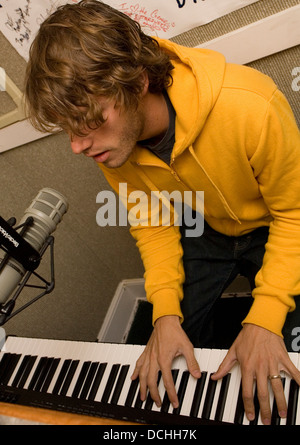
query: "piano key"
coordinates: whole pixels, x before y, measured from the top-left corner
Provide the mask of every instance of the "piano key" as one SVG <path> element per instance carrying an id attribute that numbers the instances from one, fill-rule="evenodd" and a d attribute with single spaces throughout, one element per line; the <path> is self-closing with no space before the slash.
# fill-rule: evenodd
<path id="1" fill-rule="evenodd" d="M 41 391 L 42 392 L 47 392 L 54 375 L 57 368 L 60 362 L 60 359 L 58 358 L 54 358 L 52 362 L 48 373 L 42 386 Z"/>
<path id="2" fill-rule="evenodd" d="M 121 368 L 116 384 L 114 390 L 110 403 L 116 404 L 118 403 L 121 392 L 130 367 L 129 365 L 123 365 Z"/>
<path id="3" fill-rule="evenodd" d="M 91 361 L 85 361 L 82 365 L 78 378 L 74 380 L 76 380 L 76 383 L 71 396 L 74 397 L 78 398 L 82 388 L 87 375 L 90 367 L 91 365 Z"/>
<path id="4" fill-rule="evenodd" d="M 132 382 L 131 377 L 134 371 L 136 364 L 136 362 L 139 357 L 142 353 L 145 347 L 146 346 L 140 345 L 132 345 L 128 344 L 126 346 L 127 360 L 130 366 L 127 375 L 128 377 L 126 381 L 123 386 L 119 399 L 119 404 L 123 406 L 125 405 L 125 402 L 129 393 L 130 387 Z M 139 381 L 137 378 L 137 383 L 139 383 Z"/>
<path id="5" fill-rule="evenodd" d="M 107 363 L 99 363 L 95 376 L 94 380 L 92 385 L 88 396 L 88 400 L 95 400 L 96 395 L 98 391 L 100 384 L 103 378 L 103 376 L 107 366 Z"/>
<path id="6" fill-rule="evenodd" d="M 42 388 L 49 372 L 51 368 L 51 366 L 54 360 L 54 357 L 48 357 L 44 359 L 43 367 L 42 368 L 39 376 L 34 388 L 35 391 L 41 391 Z"/>
<path id="7" fill-rule="evenodd" d="M 223 418 L 222 421 L 230 423 L 234 423 L 236 413 L 236 409 L 240 390 L 241 382 L 241 376 L 240 367 L 236 363 L 232 369 L 231 369 L 230 373 L 231 375 L 227 395 L 227 399 L 225 403 Z"/>
<path id="8" fill-rule="evenodd" d="M 200 407 L 198 417 L 205 418 L 209 419 L 210 414 L 214 397 L 214 394 L 217 383 L 216 381 L 211 380 L 211 375 L 216 372 L 221 362 L 221 350 L 214 350 L 214 353 L 211 353 L 207 364 L 207 378 L 205 383 L 204 388 L 205 397 L 203 397 L 200 403 Z"/>
<path id="9" fill-rule="evenodd" d="M 82 399 L 86 400 L 88 396 L 90 389 L 91 391 L 93 381 L 94 381 L 98 367 L 99 367 L 99 362 L 92 362 L 85 380 L 84 384 L 80 393 L 79 398 Z"/>
<path id="10" fill-rule="evenodd" d="M 105 387 L 103 394 L 101 398 L 101 402 L 106 403 L 107 403 L 109 399 L 118 374 L 120 368 L 120 364 L 113 364 L 107 381 Z"/>
<path id="11" fill-rule="evenodd" d="M 121 364 L 128 365 L 128 349 L 125 345 L 118 347 L 118 351 L 116 351 L 116 354 L 113 358 L 110 353 L 110 360 L 114 363 L 111 369 L 110 374 L 107 380 L 106 386 L 102 395 L 101 400 L 103 403 L 107 402 L 111 403 L 112 396 L 116 396 L 118 390 L 117 386 L 119 382 L 120 372 L 122 368 Z M 115 393 L 116 390 L 116 395 Z"/>
<path id="12" fill-rule="evenodd" d="M 131 381 L 129 390 L 127 396 L 125 400 L 124 406 L 131 407 L 133 406 L 133 402 L 134 402 L 139 385 L 139 380 L 137 379 Z"/>
<path id="13" fill-rule="evenodd" d="M 230 373 L 226 375 L 225 375 L 222 381 L 217 405 L 214 420 L 221 422 L 223 418 L 224 410 L 227 397 L 228 393 L 229 384 L 230 382 L 231 375 Z"/>
<path id="14" fill-rule="evenodd" d="M 300 396 L 299 394 L 296 410 L 295 423 L 295 425 L 300 425 Z M 298 361 L 296 366 L 299 371 L 300 368 L 300 354 L 298 354 Z M 300 394 L 300 390 L 299 393 Z"/>
<path id="15" fill-rule="evenodd" d="M 14 339 L 5 343 L 5 348 L 1 352 L 1 362 L 6 353 L 21 355 L 13 371 L 9 371 L 10 376 L 8 382 L 11 387 L 13 383 L 20 385 L 21 380 L 26 380 L 26 387 L 33 386 L 35 390 L 41 391 L 48 386 L 48 393 L 58 384 L 60 393 L 63 385 L 68 386 L 67 395 L 72 394 L 75 387 L 80 388 L 75 391 L 78 400 L 82 397 L 89 398 L 94 386 L 97 401 L 101 401 L 113 365 L 120 364 L 119 371 L 109 393 L 108 404 L 115 404 L 116 399 L 119 406 L 122 398 L 123 407 L 129 398 L 130 388 L 133 384 L 130 378 L 136 362 L 144 347 L 135 354 L 135 345 L 117 345 L 77 342 L 68 342 L 52 340 L 29 339 Z M 195 354 L 200 364 L 201 371 L 207 375 L 204 384 L 203 392 L 195 415 L 201 418 L 202 411 L 207 416 L 207 408 L 209 404 L 209 418 L 233 423 L 237 407 L 240 384 L 240 369 L 238 365 L 233 368 L 227 382 L 225 378 L 217 381 L 214 396 L 209 392 L 209 374 L 215 371 L 222 360 L 222 355 L 227 351 L 203 350 L 196 349 Z M 190 410 L 195 399 L 194 395 L 198 380 L 190 376 L 187 377 L 185 359 L 179 367 L 179 357 L 174 362 L 173 368 L 178 370 L 178 375 L 175 385 L 178 394 L 182 400 L 180 412 L 184 416 Z M 296 388 L 288 375 L 288 390 L 285 386 L 285 391 L 288 401 L 288 418 L 286 422 L 299 424 L 300 417 L 299 408 L 299 398 L 294 393 L 300 390 Z M 38 356 L 31 368 L 28 379 L 25 375 L 26 363 L 29 359 L 25 356 Z M 59 386 L 57 380 L 67 359 L 70 367 L 66 370 Z M 101 383 L 96 385 L 96 379 L 99 374 L 102 362 L 107 364 L 102 375 Z M 172 416 L 173 408 L 169 406 L 168 413 L 160 413 L 164 415 Z M 127 377 L 124 379 L 122 369 L 127 370 Z M 89 366 L 85 365 L 88 369 L 82 370 L 85 362 L 90 362 Z M 143 402 L 141 409 L 146 412 L 146 403 Z M 162 385 L 162 397 L 166 391 Z M 299 354 L 296 354 L 298 368 Z M 227 397 L 223 396 L 227 387 Z M 129 361 L 129 349 L 132 354 Z M 4 365 L 0 363 L 0 372 Z M 243 425 L 246 417 L 243 415 Z M 258 416 L 258 423 L 262 420 Z M 280 425 L 284 424 L 281 418 Z M 212 366 L 213 361 L 217 366 Z M 72 363 L 74 368 L 71 373 Z M 223 411 L 223 416 L 218 412 Z M 124 382 L 121 392 L 122 381 Z"/>
<path id="16" fill-rule="evenodd" d="M 105 370 L 96 395 L 95 397 L 95 401 L 102 401 L 103 398 L 108 400 L 112 393 L 114 385 L 116 381 L 113 377 L 109 378 L 111 374 L 113 366 L 116 364 L 120 365 L 122 361 L 126 360 L 126 345 L 120 345 L 120 348 L 113 348 L 112 345 L 105 344 L 105 350 L 103 351 L 103 355 L 106 354 L 106 361 L 109 363 Z M 112 383 L 111 388 L 105 388 Z"/>
<path id="17" fill-rule="evenodd" d="M 288 404 L 287 414 L 286 423 L 288 425 L 295 425 L 297 410 L 297 403 L 299 396 L 299 386 L 293 378 L 290 383 L 289 397 Z"/>
<path id="18" fill-rule="evenodd" d="M 170 405 L 170 401 L 168 395 L 166 390 L 162 401 L 161 410 L 159 411 L 166 413 L 169 411 Z M 178 375 L 179 371 L 179 369 L 172 369 L 172 371 L 171 371 L 174 384 L 175 386 Z"/>
<path id="19" fill-rule="evenodd" d="M 191 406 L 191 402 L 193 399 L 196 386 L 198 379 L 192 377 L 189 373 L 189 377 L 187 382 L 187 386 L 185 391 L 185 395 L 181 404 L 180 414 L 182 415 L 189 416 L 190 414 Z M 204 351 L 208 351 L 209 350 L 205 350 L 195 349 L 195 357 L 199 364 L 202 372 L 202 365 L 205 366 L 204 359 L 205 354 Z M 200 357 L 202 351 L 203 359 L 200 364 Z"/>
<path id="20" fill-rule="evenodd" d="M 243 424 L 245 414 L 243 401 L 242 392 L 242 383 L 240 380 L 239 390 L 236 405 L 235 414 L 234 418 L 233 423 L 241 425 Z"/>
<path id="21" fill-rule="evenodd" d="M 6 353 L 2 358 L 0 365 L 0 384 L 5 385 L 8 383 L 12 375 L 16 368 L 18 361 L 20 360 L 21 354 L 11 353 Z"/>
<path id="22" fill-rule="evenodd" d="M 254 406 L 254 419 L 250 421 L 250 425 L 256 425 L 258 424 L 258 420 L 260 415 L 259 403 L 257 390 L 257 386 L 255 386 L 254 399 L 253 398 Z"/>
<path id="23" fill-rule="evenodd" d="M 62 386 L 59 392 L 60 395 L 67 395 L 67 394 L 77 368 L 78 368 L 79 362 L 79 360 L 72 360 L 69 367 L 64 379 Z"/>
<path id="24" fill-rule="evenodd" d="M 23 359 L 22 364 L 18 370 L 11 384 L 11 386 L 21 388 L 23 388 L 28 376 L 32 369 L 37 359 L 37 356 L 26 355 Z"/>
<path id="25" fill-rule="evenodd" d="M 216 381 L 214 396 L 212 403 L 209 419 L 214 420 L 216 415 L 216 412 L 219 400 L 221 387 L 222 385 L 222 380 L 224 379 L 220 379 Z M 216 363 L 216 370 L 217 370 L 220 364 L 221 364 L 227 353 L 227 351 L 225 350 L 220 350 L 219 352 L 219 356 Z"/>
<path id="26" fill-rule="evenodd" d="M 62 368 L 61 367 L 60 372 L 58 377 L 56 380 L 55 385 L 52 391 L 52 394 L 57 395 L 55 394 L 59 394 L 64 381 L 68 371 L 71 365 L 72 361 L 71 359 L 68 359 L 64 360 Z"/>
<path id="27" fill-rule="evenodd" d="M 174 408 L 173 410 L 173 414 L 180 414 L 180 413 L 182 406 L 183 401 L 185 396 L 186 390 L 190 376 L 190 374 L 188 370 L 184 370 L 181 376 L 180 383 L 180 384 L 177 395 L 178 397 L 179 404 L 178 408 Z"/>
<path id="28" fill-rule="evenodd" d="M 73 398 L 73 392 L 81 391 L 80 383 L 84 383 L 84 378 L 85 378 L 82 374 L 82 368 L 85 367 L 85 362 L 91 362 L 92 353 L 93 351 L 93 347 L 88 351 L 81 342 L 77 342 L 79 343 L 76 347 L 74 351 L 72 350 L 69 351 L 69 357 L 75 360 L 80 360 L 74 374 L 72 381 L 71 381 L 66 395 Z M 74 398 L 78 396 L 74 394 Z M 94 356 L 93 359 L 94 361 Z M 80 378 L 80 382 L 79 381 Z"/>
<path id="29" fill-rule="evenodd" d="M 208 419 L 210 418 L 211 411 L 215 394 L 216 387 L 217 385 L 217 381 L 211 379 L 212 373 L 210 373 L 209 376 L 208 385 L 206 389 L 206 392 L 205 399 L 201 416 L 201 418 Z"/>

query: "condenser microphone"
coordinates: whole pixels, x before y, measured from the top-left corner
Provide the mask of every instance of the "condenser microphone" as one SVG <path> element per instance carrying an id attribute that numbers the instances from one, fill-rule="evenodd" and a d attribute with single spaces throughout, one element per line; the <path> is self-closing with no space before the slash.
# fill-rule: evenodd
<path id="1" fill-rule="evenodd" d="M 32 251 L 38 253 L 51 233 L 54 232 L 58 224 L 62 219 L 68 208 L 68 203 L 65 197 L 60 193 L 50 188 L 43 188 L 25 211 L 24 215 L 19 224 L 20 227 L 31 221 L 20 240 L 16 240 L 8 231 L 2 230 L 2 236 L 5 236 L 7 243 L 11 243 L 16 252 L 22 251 L 22 239 L 29 248 L 32 247 Z M 0 305 L 2 305 L 8 300 L 12 293 L 17 287 L 21 281 L 26 271 L 30 269 L 30 260 L 28 263 L 17 260 L 17 255 L 10 256 L 0 273 Z M 38 265 L 39 259 L 32 256 L 28 259 L 35 260 Z M 0 267 L 3 260 L 3 257 L 0 261 Z"/>

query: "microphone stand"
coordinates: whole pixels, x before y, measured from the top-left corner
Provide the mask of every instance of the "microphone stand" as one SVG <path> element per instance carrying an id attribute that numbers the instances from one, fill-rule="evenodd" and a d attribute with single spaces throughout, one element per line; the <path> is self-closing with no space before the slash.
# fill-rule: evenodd
<path id="1" fill-rule="evenodd" d="M 50 246 L 50 281 L 48 281 L 33 270 L 30 270 L 25 273 L 23 278 L 19 284 L 17 289 L 10 300 L 4 304 L 0 304 L 0 326 L 1 326 L 16 315 L 45 295 L 51 293 L 55 287 L 54 266 L 54 236 L 49 236 L 44 243 L 39 253 L 40 259 Z M 43 289 L 43 291 L 13 313 L 17 298 L 18 298 L 24 287 L 27 287 L 39 289 Z M 32 224 L 33 218 L 29 216 L 24 224 L 14 229 L 16 230 L 22 227 L 20 234 L 22 236 L 28 227 Z M 12 255 L 0 245 L 0 246 L 6 253 L 0 265 L 0 273 Z M 38 285 L 26 284 L 32 275 L 36 276 L 45 285 Z M 11 226 L 15 224 L 15 218 L 11 218 L 8 222 Z"/>

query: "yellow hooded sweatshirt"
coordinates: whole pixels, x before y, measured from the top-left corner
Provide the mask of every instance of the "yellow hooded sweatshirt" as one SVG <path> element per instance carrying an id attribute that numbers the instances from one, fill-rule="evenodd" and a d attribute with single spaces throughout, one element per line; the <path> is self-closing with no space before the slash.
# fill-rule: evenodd
<path id="1" fill-rule="evenodd" d="M 109 183 L 118 192 L 120 183 L 126 183 L 128 196 L 135 191 L 145 192 L 150 199 L 150 191 L 204 191 L 204 216 L 209 225 L 217 231 L 230 236 L 239 236 L 262 226 L 269 226 L 270 230 L 262 267 L 256 277 L 256 287 L 253 292 L 254 302 L 244 322 L 256 324 L 280 335 L 287 313 L 295 308 L 294 296 L 300 294 L 300 134 L 291 109 L 286 99 L 269 77 L 249 67 L 226 63 L 224 56 L 211 50 L 183 47 L 171 42 L 159 39 L 159 44 L 171 55 L 173 66 L 173 84 L 166 90 L 176 111 L 175 142 L 169 166 L 147 149 L 137 145 L 128 161 L 121 168 L 110 169 L 100 165 Z M 130 230 L 137 243 L 145 269 L 145 287 L 148 300 L 153 304 L 153 323 L 159 317 L 166 315 L 177 315 L 182 318 L 180 302 L 183 297 L 182 285 L 184 277 L 179 229 L 178 225 L 152 226 L 149 220 L 148 224 L 132 226 Z M 128 202 L 126 207 L 130 210 L 133 204 Z"/>

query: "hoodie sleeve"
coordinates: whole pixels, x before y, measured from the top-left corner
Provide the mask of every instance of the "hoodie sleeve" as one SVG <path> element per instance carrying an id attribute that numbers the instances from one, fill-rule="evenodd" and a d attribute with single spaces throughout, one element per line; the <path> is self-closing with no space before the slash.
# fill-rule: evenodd
<path id="1" fill-rule="evenodd" d="M 253 292 L 254 302 L 250 311 L 243 323 L 250 323 L 259 325 L 281 336 L 281 332 L 288 312 L 294 310 L 295 306 L 294 296 L 300 294 L 300 134 L 291 109 L 286 99 L 280 91 L 276 90 L 269 103 L 259 143 L 257 148 L 250 161 L 262 195 L 273 219 L 270 225 L 269 235 L 262 267 L 256 277 L 256 287 Z"/>

